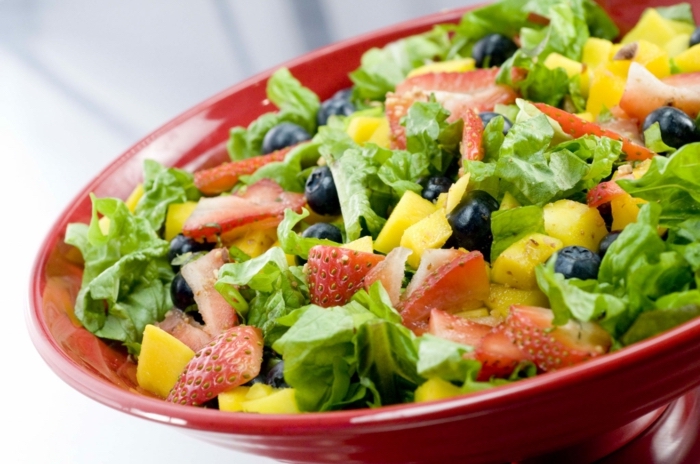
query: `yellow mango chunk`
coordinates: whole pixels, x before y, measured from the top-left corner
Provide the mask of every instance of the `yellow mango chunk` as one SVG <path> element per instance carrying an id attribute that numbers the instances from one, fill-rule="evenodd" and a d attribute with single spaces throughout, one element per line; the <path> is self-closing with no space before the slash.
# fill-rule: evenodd
<path id="1" fill-rule="evenodd" d="M 221 393 L 217 396 L 219 405 L 219 410 L 223 411 L 234 412 L 244 411 L 242 404 L 246 401 L 246 397 L 251 387 L 245 386 L 239 386 L 231 390 Z"/>
<path id="2" fill-rule="evenodd" d="M 104 216 L 104 217 L 100 218 L 98 222 L 98 225 L 103 235 L 108 235 L 110 228 L 110 220 L 108 217 Z"/>
<path id="3" fill-rule="evenodd" d="M 285 388 L 276 390 L 264 397 L 257 399 L 249 400 L 242 403 L 242 411 L 247 412 L 265 414 L 296 414 L 301 413 L 296 402 L 294 389 L 290 388 Z"/>
<path id="4" fill-rule="evenodd" d="M 515 208 L 521 206 L 517 199 L 509 192 L 506 192 L 503 198 L 499 207 L 499 210 L 506 210 Z"/>
<path id="5" fill-rule="evenodd" d="M 343 245 L 340 248 L 344 248 L 362 252 L 369 253 L 373 253 L 374 248 L 373 247 L 373 242 L 371 236 L 365 236 Z"/>
<path id="6" fill-rule="evenodd" d="M 579 117 L 579 118 L 589 122 L 594 122 L 595 119 L 591 113 L 587 112 L 583 112 L 581 113 L 577 113 L 576 116 Z"/>
<path id="7" fill-rule="evenodd" d="M 547 297 L 539 288 L 535 288 L 528 290 L 523 290 L 500 284 L 495 283 L 491 283 L 489 297 L 484 304 L 495 314 L 505 319 L 509 314 L 509 310 L 512 305 L 521 305 L 541 307 L 549 308 L 549 301 Z"/>
<path id="8" fill-rule="evenodd" d="M 390 128 L 389 123 L 386 117 L 382 117 L 377 127 L 367 141 L 367 143 L 373 143 L 381 147 L 385 148 L 389 148 L 391 143 L 390 136 Z"/>
<path id="9" fill-rule="evenodd" d="M 274 393 L 275 389 L 271 386 L 263 383 L 257 383 L 252 385 L 246 395 L 245 402 L 249 401 L 264 398 Z"/>
<path id="10" fill-rule="evenodd" d="M 467 189 L 469 181 L 470 175 L 466 174 L 457 180 L 450 188 L 447 194 L 446 209 L 446 213 L 450 213 L 459 203 L 464 195 Z"/>
<path id="11" fill-rule="evenodd" d="M 584 69 L 584 65 L 580 62 L 573 60 L 558 53 L 555 52 L 548 55 L 544 62 L 545 66 L 550 69 L 562 68 L 567 74 L 569 78 L 573 77 L 576 75 L 581 74 Z"/>
<path id="12" fill-rule="evenodd" d="M 420 402 L 433 401 L 457 396 L 462 394 L 460 388 L 446 381 L 439 378 L 431 378 L 417 388 L 414 394 L 414 402 Z"/>
<path id="13" fill-rule="evenodd" d="M 592 76 L 589 91 L 589 95 L 586 106 L 586 111 L 597 118 L 600 112 L 605 108 L 609 109 L 619 104 L 625 88 L 626 82 L 626 74 L 621 74 L 615 63 L 607 63 L 595 69 Z"/>
<path id="14" fill-rule="evenodd" d="M 458 59 L 441 62 L 430 63 L 414 69 L 408 73 L 407 77 L 411 77 L 423 74 L 446 72 L 463 72 L 470 71 L 475 69 L 475 60 L 472 58 L 465 58 L 463 59 Z"/>
<path id="15" fill-rule="evenodd" d="M 493 282 L 508 285 L 517 289 L 528 290 L 537 288 L 535 272 L 536 266 L 547 261 L 552 254 L 563 247 L 562 242 L 555 238 L 535 233 L 526 236 L 514 243 L 501 253 L 492 265 L 491 277 Z"/>
<path id="16" fill-rule="evenodd" d="M 638 164 L 636 167 L 634 167 L 632 172 L 635 179 L 638 179 L 644 176 L 650 167 L 651 165 L 651 159 L 647 159 Z"/>
<path id="17" fill-rule="evenodd" d="M 275 228 L 270 229 L 251 230 L 247 232 L 242 236 L 231 242 L 230 244 L 236 246 L 249 256 L 252 258 L 258 257 L 267 251 L 277 240 L 277 232 Z"/>
<path id="18" fill-rule="evenodd" d="M 564 246 L 582 246 L 596 252 L 598 251 L 600 242 L 608 233 L 605 223 L 597 208 L 592 208 L 584 204 L 564 199 L 544 206 L 544 223 L 545 233 L 549 236 L 561 240 Z"/>
<path id="19" fill-rule="evenodd" d="M 436 211 L 436 208 L 434 204 L 412 191 L 407 191 L 398 202 L 378 236 L 374 243 L 374 249 L 383 253 L 388 253 L 399 245 L 404 232 L 407 228 Z"/>
<path id="20" fill-rule="evenodd" d="M 670 57 L 675 57 L 689 49 L 690 35 L 688 34 L 680 34 L 665 44 L 664 48 Z"/>
<path id="21" fill-rule="evenodd" d="M 438 208 L 446 208 L 446 206 L 448 194 L 447 192 L 444 192 L 439 194 L 437 199 L 435 201 L 435 206 Z"/>
<path id="22" fill-rule="evenodd" d="M 467 319 L 473 319 L 486 317 L 490 316 L 489 310 L 486 308 L 477 308 L 477 309 L 462 311 L 454 314 L 457 316 Z"/>
<path id="23" fill-rule="evenodd" d="M 144 192 L 143 184 L 139 183 L 134 189 L 125 202 L 125 203 L 129 210 L 133 213 L 135 210 L 138 203 L 142 197 Z"/>
<path id="24" fill-rule="evenodd" d="M 165 226 L 165 239 L 169 241 L 171 240 L 182 231 L 183 226 L 185 222 L 193 212 L 198 202 L 184 202 L 186 203 L 173 204 L 169 205 L 166 217 Z"/>
<path id="25" fill-rule="evenodd" d="M 610 59 L 613 46 L 612 42 L 607 40 L 593 37 L 591 37 L 585 42 L 582 55 L 582 63 L 586 64 L 588 67 L 593 69 L 603 64 L 607 63 Z"/>
<path id="26" fill-rule="evenodd" d="M 447 220 L 444 209 L 440 209 L 406 229 L 400 241 L 400 246 L 410 249 L 414 252 L 408 257 L 408 264 L 417 269 L 422 256 L 425 250 L 441 248 L 446 242 L 452 234 L 452 230 Z"/>
<path id="27" fill-rule="evenodd" d="M 628 224 L 636 222 L 639 211 L 639 201 L 626 193 L 623 195 L 619 195 L 612 199 L 611 204 L 611 209 L 613 220 L 611 230 L 616 231 L 622 231 Z"/>
<path id="28" fill-rule="evenodd" d="M 700 72 L 700 44 L 697 44 L 676 56 L 674 59 L 675 64 L 681 72 L 685 73 L 696 72 Z"/>
<path id="29" fill-rule="evenodd" d="M 634 42 L 643 39 L 648 41 L 660 47 L 663 47 L 678 34 L 692 34 L 694 28 L 692 25 L 677 21 L 667 19 L 660 15 L 656 9 L 651 8 L 646 10 L 634 28 L 622 38 L 621 43 L 626 44 Z"/>
<path id="30" fill-rule="evenodd" d="M 669 56 L 665 49 L 645 40 L 639 40 L 635 42 L 627 45 L 619 50 L 613 58 L 620 71 L 626 76 L 628 74 L 629 68 L 632 62 L 636 62 L 643 65 L 653 74 L 660 79 L 664 78 L 670 75 L 670 65 Z"/>
<path id="31" fill-rule="evenodd" d="M 360 116 L 356 116 L 351 119 L 346 130 L 347 134 L 358 144 L 362 145 L 369 140 L 374 133 L 386 118 L 382 117 Z"/>
<path id="32" fill-rule="evenodd" d="M 179 376 L 184 370 L 189 361 L 194 357 L 195 352 L 182 342 L 158 327 L 149 324 L 145 328 L 136 373 L 138 383 L 140 387 L 163 398 L 167 397 L 170 391 L 176 383 Z"/>

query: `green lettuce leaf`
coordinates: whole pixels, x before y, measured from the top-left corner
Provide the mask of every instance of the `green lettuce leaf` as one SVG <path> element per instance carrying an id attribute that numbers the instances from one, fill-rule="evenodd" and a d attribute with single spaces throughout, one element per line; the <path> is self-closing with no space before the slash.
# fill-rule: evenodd
<path id="1" fill-rule="evenodd" d="M 665 153 L 675 151 L 675 148 L 670 146 L 666 145 L 662 138 L 661 133 L 660 126 L 658 122 L 654 122 L 648 129 L 644 131 L 644 137 L 645 146 L 656 153 Z"/>
<path id="2" fill-rule="evenodd" d="M 423 334 L 418 341 L 418 361 L 417 368 L 419 375 L 425 378 L 439 377 L 444 380 L 456 382 L 461 385 L 469 378 L 476 375 L 481 367 L 481 363 L 472 359 L 465 359 L 464 355 L 473 351 L 473 347 L 457 343 L 427 334 Z"/>
<path id="3" fill-rule="evenodd" d="M 307 170 L 315 166 L 320 156 L 317 143 L 305 143 L 299 145 L 288 152 L 283 161 L 270 163 L 261 167 L 253 174 L 249 176 L 241 176 L 241 181 L 248 185 L 250 185 L 262 179 L 272 179 L 277 183 L 286 191 L 304 193 L 306 178 L 308 177 Z"/>
<path id="4" fill-rule="evenodd" d="M 292 230 L 304 219 L 309 216 L 309 211 L 304 208 L 300 214 L 290 209 L 285 210 L 284 218 L 278 227 L 278 235 L 281 247 L 287 254 L 299 256 L 304 259 L 308 259 L 308 253 L 311 248 L 317 245 L 339 246 L 340 245 L 327 239 L 321 239 L 310 237 L 303 237 Z"/>
<path id="5" fill-rule="evenodd" d="M 491 218 L 491 226 L 493 237 L 493 241 L 491 249 L 491 263 L 506 249 L 521 238 L 532 233 L 544 233 L 544 217 L 542 207 L 532 205 L 493 212 Z"/>
<path id="6" fill-rule="evenodd" d="M 696 25 L 691 5 L 688 3 L 679 3 L 675 5 L 664 7 L 655 7 L 656 11 L 664 18 L 676 21 L 684 22 L 694 26 Z"/>

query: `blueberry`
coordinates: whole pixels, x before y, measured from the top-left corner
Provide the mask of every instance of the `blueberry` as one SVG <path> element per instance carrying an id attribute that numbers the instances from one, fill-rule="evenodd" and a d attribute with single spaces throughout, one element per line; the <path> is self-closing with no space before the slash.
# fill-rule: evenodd
<path id="1" fill-rule="evenodd" d="M 265 382 L 274 388 L 288 388 L 290 387 L 286 382 L 284 378 L 284 361 L 279 361 L 270 369 L 266 376 Z"/>
<path id="2" fill-rule="evenodd" d="M 691 47 L 695 45 L 700 44 L 700 27 L 697 27 L 691 35 L 689 44 Z"/>
<path id="3" fill-rule="evenodd" d="M 507 118 L 499 113 L 493 112 L 483 112 L 478 114 L 485 128 L 491 120 L 495 118 L 500 116 L 504 119 L 503 134 L 506 135 L 512 126 L 512 122 Z"/>
<path id="4" fill-rule="evenodd" d="M 485 191 L 475 190 L 466 193 L 460 202 L 447 217 L 453 233 L 447 245 L 454 247 L 463 247 L 470 251 L 480 251 L 486 260 L 490 262 L 490 254 L 493 237 L 491 229 L 491 214 L 499 208 L 498 201 Z"/>
<path id="5" fill-rule="evenodd" d="M 341 213 L 340 205 L 336 188 L 330 168 L 325 165 L 314 170 L 307 180 L 305 188 L 305 194 L 309 207 L 318 214 L 323 215 L 337 215 Z"/>
<path id="6" fill-rule="evenodd" d="M 613 232 L 605 236 L 600 243 L 599 248 L 599 255 L 601 259 L 604 257 L 612 243 L 617 239 L 621 232 Z"/>
<path id="7" fill-rule="evenodd" d="M 194 295 L 192 290 L 180 272 L 178 272 L 171 283 L 170 293 L 174 306 L 184 311 L 196 304 L 194 299 Z"/>
<path id="8" fill-rule="evenodd" d="M 579 246 L 569 246 L 561 249 L 557 252 L 554 268 L 555 272 L 563 274 L 565 278 L 576 278 L 584 280 L 597 278 L 598 272 L 601 262 L 601 258 L 595 253 L 589 249 Z"/>
<path id="9" fill-rule="evenodd" d="M 299 125 L 287 122 L 283 122 L 275 126 L 268 131 L 265 136 L 262 143 L 262 151 L 264 155 L 299 143 L 311 139 L 311 135 L 303 128 Z"/>
<path id="10" fill-rule="evenodd" d="M 424 199 L 431 201 L 435 201 L 441 193 L 445 193 L 449 191 L 449 189 L 453 183 L 451 179 L 447 177 L 441 177 L 437 176 L 435 177 L 431 177 L 422 182 L 423 189 L 421 194 Z"/>
<path id="11" fill-rule="evenodd" d="M 326 239 L 339 243 L 343 241 L 341 232 L 339 228 L 332 224 L 326 223 L 316 223 L 307 228 L 302 234 L 302 237 L 309 238 L 309 237 L 313 238 Z"/>
<path id="12" fill-rule="evenodd" d="M 472 50 L 472 56 L 476 62 L 476 66 L 480 68 L 487 68 L 501 65 L 517 51 L 518 47 L 510 38 L 500 34 L 490 34 L 476 42 Z"/>
<path id="13" fill-rule="evenodd" d="M 170 243 L 167 258 L 170 263 L 177 256 L 190 252 L 194 253 L 201 251 L 207 251 L 213 249 L 215 243 L 199 242 L 183 235 L 184 234 L 179 234 L 173 238 Z M 179 271 L 179 266 L 173 266 L 175 272 Z"/>
<path id="14" fill-rule="evenodd" d="M 661 133 L 661 137 L 664 143 L 674 148 L 679 148 L 684 145 L 690 143 L 700 140 L 698 130 L 693 119 L 681 110 L 673 107 L 662 107 L 655 110 L 648 115 L 644 121 L 643 130 L 645 131 L 653 124 L 658 122 Z"/>
<path id="15" fill-rule="evenodd" d="M 330 116 L 348 116 L 354 112 L 356 108 L 350 100 L 352 89 L 345 89 L 336 93 L 329 99 L 322 103 L 317 114 L 317 123 L 319 126 L 326 125 Z"/>

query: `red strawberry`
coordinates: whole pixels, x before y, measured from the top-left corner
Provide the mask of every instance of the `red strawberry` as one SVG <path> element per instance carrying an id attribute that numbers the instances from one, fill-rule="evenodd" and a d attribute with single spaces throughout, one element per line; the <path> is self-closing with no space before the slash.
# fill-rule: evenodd
<path id="1" fill-rule="evenodd" d="M 428 322 L 432 309 L 438 309 L 449 312 L 478 308 L 488 298 L 490 285 L 483 256 L 479 251 L 468 252 L 456 249 L 434 250 L 429 249 L 424 252 L 419 267 L 402 297 L 399 307 L 404 325 L 418 334 L 424 333 L 428 328 Z"/>
<path id="2" fill-rule="evenodd" d="M 412 252 L 408 248 L 402 247 L 397 247 L 388 253 L 385 259 L 367 273 L 364 282 L 365 289 L 368 290 L 374 282 L 380 281 L 387 292 L 393 306 L 397 307 L 401 292 L 402 283 L 405 271 L 405 265 L 408 257 Z"/>
<path id="3" fill-rule="evenodd" d="M 564 131 L 575 138 L 577 138 L 587 135 L 593 135 L 601 137 L 607 137 L 622 142 L 622 150 L 626 155 L 626 160 L 642 160 L 654 157 L 655 153 L 643 146 L 633 142 L 630 138 L 613 131 L 609 129 L 605 129 L 598 125 L 584 120 L 575 115 L 543 103 L 535 103 L 536 107 L 549 117 L 558 122 Z"/>
<path id="4" fill-rule="evenodd" d="M 611 180 L 600 183 L 589 191 L 587 195 L 587 204 L 591 207 L 598 207 L 611 201 L 616 197 L 623 195 L 626 193 L 617 183 L 615 180 Z"/>
<path id="5" fill-rule="evenodd" d="M 205 195 L 217 195 L 231 190 L 237 183 L 240 176 L 253 174 L 259 168 L 272 162 L 283 161 L 286 155 L 293 147 L 289 147 L 265 155 L 257 156 L 237 161 L 223 163 L 215 167 L 198 171 L 194 173 L 194 182 L 197 188 Z"/>
<path id="6" fill-rule="evenodd" d="M 479 161 L 483 159 L 484 155 L 484 150 L 482 142 L 482 138 L 484 130 L 484 124 L 478 114 L 470 110 L 466 110 L 463 115 L 464 123 L 462 142 L 460 149 L 463 160 L 475 160 Z"/>
<path id="7" fill-rule="evenodd" d="M 537 307 L 517 306 L 510 307 L 510 313 L 505 323 L 505 333 L 510 340 L 518 346 L 541 371 L 550 371 L 573 365 L 587 360 L 605 353 L 609 350 L 611 343 L 610 335 L 597 324 L 590 322 L 580 322 L 572 320 L 562 326 L 552 326 L 553 314 L 551 310 Z"/>
<path id="8" fill-rule="evenodd" d="M 276 227 L 282 221 L 285 209 L 289 208 L 299 212 L 305 203 L 305 197 L 301 194 L 286 192 L 274 181 L 267 179 L 263 179 L 248 187 L 246 191 L 242 194 L 229 195 L 200 199 L 195 209 L 183 226 L 183 235 L 199 240 L 216 241 L 216 235 L 237 235 L 243 228 L 247 229 Z"/>
<path id="9" fill-rule="evenodd" d="M 325 307 L 344 305 L 357 291 L 363 287 L 365 277 L 370 270 L 384 260 L 383 256 L 333 246 L 317 245 L 309 250 L 308 261 L 304 268 L 308 279 L 311 302 L 320 306 Z"/>
<path id="10" fill-rule="evenodd" d="M 492 328 L 491 326 L 483 324 L 436 309 L 433 309 L 430 314 L 429 329 L 429 333 L 435 336 L 459 343 L 475 347 L 479 345 L 484 337 L 491 332 Z"/>
<path id="11" fill-rule="evenodd" d="M 526 354 L 513 342 L 508 337 L 505 333 L 503 324 L 491 329 L 493 330 L 484 336 L 474 352 L 470 353 L 470 357 L 479 361 L 482 363 L 482 367 L 476 379 L 480 381 L 487 381 L 492 377 L 497 377 L 501 378 L 508 377 L 518 365 L 520 363 L 528 360 Z"/>
<path id="12" fill-rule="evenodd" d="M 219 394 L 234 388 L 247 382 L 259 374 L 262 362 L 263 342 L 260 330 L 251 326 L 236 326 L 220 334 L 210 343 L 195 354 L 194 358 L 190 361 L 167 397 L 166 401 L 184 405 L 200 405 L 214 398 Z"/>

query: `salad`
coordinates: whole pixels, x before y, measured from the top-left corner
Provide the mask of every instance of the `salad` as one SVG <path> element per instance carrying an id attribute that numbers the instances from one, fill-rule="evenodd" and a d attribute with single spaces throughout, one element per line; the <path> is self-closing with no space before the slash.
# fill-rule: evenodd
<path id="1" fill-rule="evenodd" d="M 446 24 L 367 52 L 350 76 L 353 85 L 323 102 L 283 67 L 269 78 L 266 95 L 279 109 L 231 131 L 227 147 L 231 161 L 192 173 L 145 160 L 143 180 L 127 200 L 92 197 L 93 210 L 91 224 L 69 224 L 64 241 L 83 253 L 84 275 L 73 313 L 86 329 L 104 339 L 120 342 L 138 364 L 136 377 L 143 392 L 177 404 L 259 413 L 294 413 L 370 407 L 439 399 L 483 390 L 581 363 L 660 333 L 700 315 L 700 33 L 688 4 L 646 10 L 635 28 L 623 37 L 605 12 L 591 0 L 506 0 L 466 13 L 459 24 Z"/>

